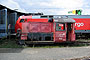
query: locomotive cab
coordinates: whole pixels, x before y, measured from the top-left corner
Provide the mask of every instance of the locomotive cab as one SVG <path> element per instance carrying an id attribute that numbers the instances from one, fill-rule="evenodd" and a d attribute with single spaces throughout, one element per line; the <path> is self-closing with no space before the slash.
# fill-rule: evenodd
<path id="1" fill-rule="evenodd" d="M 55 21 L 55 36 L 54 34 L 55 38 L 55 40 L 54 38 L 55 42 L 64 42 L 67 41 L 65 42 L 69 41 L 72 42 L 70 41 L 75 41 L 75 29 L 74 31 L 75 20 L 74 20 L 70 18 L 56 18 Z"/>

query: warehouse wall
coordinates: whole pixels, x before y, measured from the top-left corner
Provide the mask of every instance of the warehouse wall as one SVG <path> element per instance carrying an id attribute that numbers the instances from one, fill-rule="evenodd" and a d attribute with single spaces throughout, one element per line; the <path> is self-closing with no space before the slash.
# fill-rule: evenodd
<path id="1" fill-rule="evenodd" d="M 15 12 L 8 14 L 8 25 L 11 24 L 11 33 L 15 33 L 15 25 L 17 18 L 17 13 Z"/>
<path id="2" fill-rule="evenodd" d="M 6 36 L 7 36 L 7 9 L 4 9 L 0 10 L 0 38 Z"/>
<path id="3" fill-rule="evenodd" d="M 16 31 L 14 30 L 15 28 L 14 29 L 15 23 L 17 19 L 17 13 L 16 12 L 12 12 L 12 13 L 5 8 L 6 9 L 1 9 L 0 12 L 0 38 L 5 37 L 7 37 L 9 31 L 8 28 L 9 24 L 11 24 L 11 33 L 14 33 Z"/>

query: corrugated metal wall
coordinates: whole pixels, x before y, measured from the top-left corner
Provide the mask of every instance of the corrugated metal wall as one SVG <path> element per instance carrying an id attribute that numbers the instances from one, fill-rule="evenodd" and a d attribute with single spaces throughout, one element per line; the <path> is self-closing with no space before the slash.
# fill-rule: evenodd
<path id="1" fill-rule="evenodd" d="M 11 33 L 14 33 L 15 31 L 15 25 L 17 18 L 17 13 L 15 12 L 11 13 L 8 15 L 8 25 L 11 24 Z"/>
<path id="2" fill-rule="evenodd" d="M 3 9 L 1 10 L 0 11 L 0 38 L 7 36 L 7 9 Z"/>
<path id="3" fill-rule="evenodd" d="M 7 37 L 9 31 L 8 28 L 9 24 L 11 24 L 11 33 L 14 33 L 15 31 L 15 23 L 17 19 L 17 13 L 16 12 L 10 13 L 11 12 L 8 13 L 7 9 L 1 9 L 0 12 L 0 38 L 5 37 Z"/>

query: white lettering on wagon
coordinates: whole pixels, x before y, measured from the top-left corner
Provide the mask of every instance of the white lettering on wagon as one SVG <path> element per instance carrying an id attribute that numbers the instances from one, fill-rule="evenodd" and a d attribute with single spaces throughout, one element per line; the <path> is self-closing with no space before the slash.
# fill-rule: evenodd
<path id="1" fill-rule="evenodd" d="M 79 27 L 84 26 L 84 23 L 75 23 L 75 26 Z"/>

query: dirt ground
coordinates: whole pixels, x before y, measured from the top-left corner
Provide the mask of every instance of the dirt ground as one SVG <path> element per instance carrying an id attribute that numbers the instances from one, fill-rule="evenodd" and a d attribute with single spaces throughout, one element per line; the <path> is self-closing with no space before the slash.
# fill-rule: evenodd
<path id="1" fill-rule="evenodd" d="M 0 48 L 0 60 L 90 60 L 89 55 L 90 57 L 90 46 L 85 46 L 87 47 L 69 47 L 55 48 Z"/>

